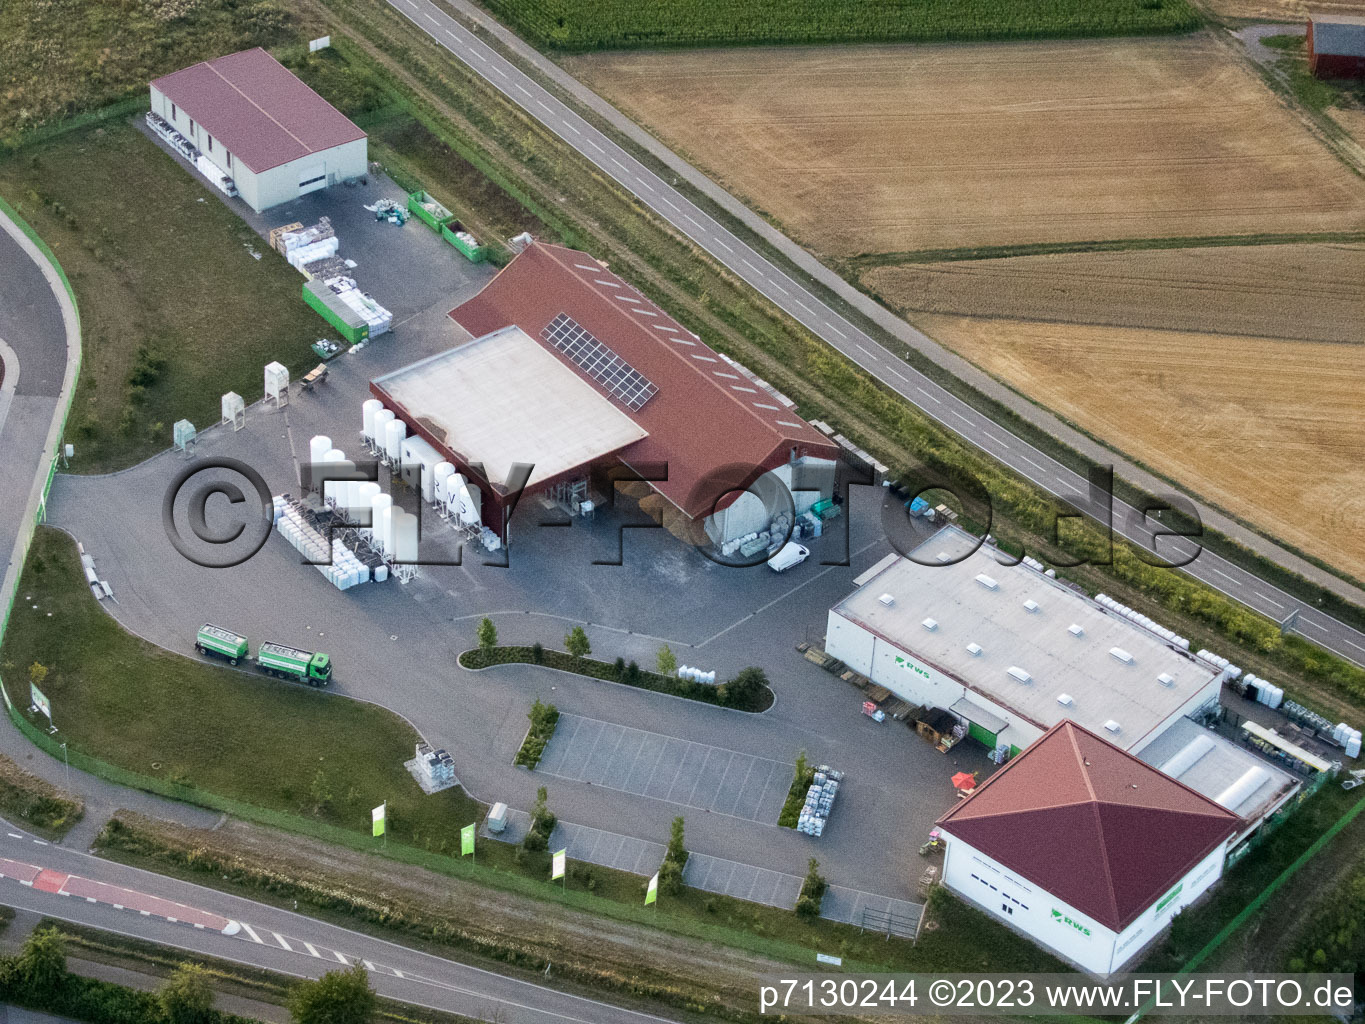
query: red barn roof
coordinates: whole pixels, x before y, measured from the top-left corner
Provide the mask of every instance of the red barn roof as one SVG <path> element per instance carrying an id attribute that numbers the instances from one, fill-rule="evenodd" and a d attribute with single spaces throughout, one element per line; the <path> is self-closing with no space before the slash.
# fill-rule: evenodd
<path id="1" fill-rule="evenodd" d="M 1115 932 L 1121 932 L 1242 824 L 1237 815 L 1067 719 L 1057 724 L 938 822 L 951 834 Z"/>
<path id="2" fill-rule="evenodd" d="M 197 64 L 155 80 L 150 84 L 190 116 L 235 157 L 257 174 L 324 149 L 365 138 L 366 134 L 260 47 Z"/>
<path id="3" fill-rule="evenodd" d="M 793 447 L 799 456 L 838 459 L 839 448 L 802 420 L 779 398 L 718 354 L 642 294 L 583 252 L 537 241 L 526 248 L 476 296 L 450 312 L 452 318 L 477 338 L 513 323 L 542 344 L 645 429 L 650 435 L 622 450 L 620 459 L 638 471 L 666 464 L 667 480 L 652 481 L 652 486 L 692 518 L 705 518 L 726 490 L 752 482 L 763 469 L 774 469 L 786 462 Z M 616 386 L 621 373 L 588 372 L 551 341 L 549 327 L 561 317 L 569 317 L 639 375 L 627 380 L 627 392 Z"/>

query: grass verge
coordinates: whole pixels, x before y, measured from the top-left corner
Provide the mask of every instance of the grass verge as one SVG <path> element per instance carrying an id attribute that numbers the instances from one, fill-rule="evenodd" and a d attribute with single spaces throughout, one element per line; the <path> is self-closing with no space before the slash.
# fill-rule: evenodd
<path id="1" fill-rule="evenodd" d="M 209 192 L 207 185 L 190 174 L 123 117 L 0 156 L 0 191 L 49 244 L 71 280 L 81 310 L 83 364 L 64 438 L 76 446 L 75 472 L 104 472 L 123 468 L 169 446 L 172 423 L 184 417 L 202 426 L 218 421 L 221 394 L 231 389 L 252 399 L 261 390 L 261 365 L 276 359 L 297 372 L 317 361 L 307 346 L 320 335 L 321 322 L 300 299 L 298 273 Z"/>
<path id="2" fill-rule="evenodd" d="M 59 839 L 80 820 L 84 812 L 84 803 L 79 797 L 68 793 L 40 778 L 25 771 L 7 757 L 0 755 L 0 813 L 12 822 L 28 829 L 38 835 L 51 839 Z"/>
<path id="3" fill-rule="evenodd" d="M 536 648 L 528 646 L 499 646 L 488 652 L 476 648 L 463 652 L 459 657 L 460 667 L 477 670 L 505 664 L 534 664 L 587 677 L 634 687 L 745 712 L 760 713 L 771 707 L 774 699 L 771 689 L 765 686 L 752 697 L 733 704 L 727 703 L 721 687 L 665 676 L 635 666 L 635 672 L 630 670 L 635 663 L 617 665 L 585 657 L 576 658 L 565 652 L 545 649 L 540 652 L 540 660 L 536 660 Z"/>

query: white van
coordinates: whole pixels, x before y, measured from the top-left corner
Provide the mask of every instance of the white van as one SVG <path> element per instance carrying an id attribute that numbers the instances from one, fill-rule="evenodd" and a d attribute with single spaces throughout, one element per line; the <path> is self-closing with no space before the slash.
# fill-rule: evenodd
<path id="1" fill-rule="evenodd" d="M 772 570 L 780 573 L 802 562 L 808 558 L 810 553 L 807 548 L 797 543 L 789 541 L 778 551 L 768 558 L 767 563 Z"/>

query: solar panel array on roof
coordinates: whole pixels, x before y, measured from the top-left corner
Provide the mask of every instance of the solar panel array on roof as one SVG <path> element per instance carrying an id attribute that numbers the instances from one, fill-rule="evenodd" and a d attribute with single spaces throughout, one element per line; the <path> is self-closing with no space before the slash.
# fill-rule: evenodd
<path id="1" fill-rule="evenodd" d="M 576 365 L 632 410 L 638 410 L 658 392 L 657 387 L 607 346 L 566 314 L 560 312 L 542 332 L 542 337 L 568 356 Z"/>

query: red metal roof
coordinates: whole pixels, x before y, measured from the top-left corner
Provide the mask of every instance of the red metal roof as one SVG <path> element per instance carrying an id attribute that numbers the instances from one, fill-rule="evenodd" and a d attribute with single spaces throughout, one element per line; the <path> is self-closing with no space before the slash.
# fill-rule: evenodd
<path id="1" fill-rule="evenodd" d="M 1057 724 L 966 799 L 940 818 L 938 824 L 961 840 L 1115 932 L 1121 932 L 1242 824 L 1241 817 L 1067 719 Z"/>
<path id="2" fill-rule="evenodd" d="M 200 63 L 155 80 L 150 85 L 182 109 L 249 169 L 259 173 L 311 154 L 366 137 L 363 131 L 259 47 Z"/>
<path id="3" fill-rule="evenodd" d="M 476 296 L 450 312 L 452 318 L 476 337 L 515 323 L 605 395 L 601 385 L 548 342 L 542 332 L 558 316 L 565 313 L 657 386 L 658 391 L 636 410 L 610 398 L 650 434 L 619 453 L 623 462 L 643 473 L 647 467 L 667 464 L 667 480 L 652 481 L 652 486 L 694 519 L 712 514 L 717 499 L 732 488 L 753 482 L 762 469 L 774 469 L 787 461 L 791 449 L 816 458 L 838 459 L 839 449 L 775 397 L 740 372 L 642 294 L 583 252 L 537 241 L 526 248 Z"/>

